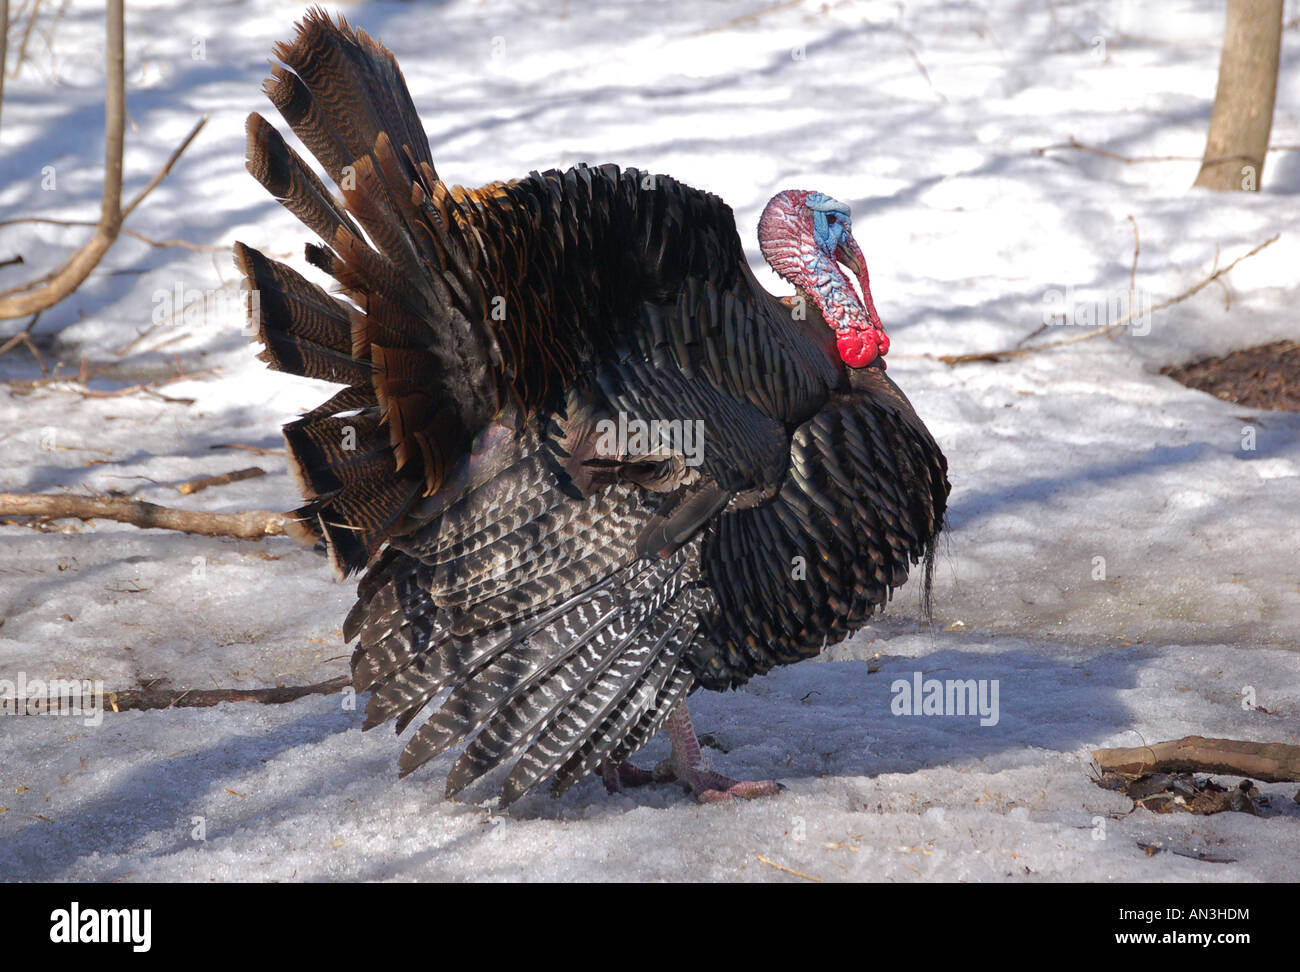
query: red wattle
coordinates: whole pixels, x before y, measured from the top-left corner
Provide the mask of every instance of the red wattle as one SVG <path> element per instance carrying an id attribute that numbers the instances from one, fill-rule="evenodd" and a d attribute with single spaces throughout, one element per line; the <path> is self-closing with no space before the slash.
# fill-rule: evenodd
<path id="1" fill-rule="evenodd" d="M 872 329 L 845 331 L 837 336 L 837 346 L 841 359 L 847 366 L 856 368 L 867 366 L 879 356 L 883 356 L 889 348 L 889 340 L 883 331 Z M 884 367 L 884 360 L 879 363 Z"/>

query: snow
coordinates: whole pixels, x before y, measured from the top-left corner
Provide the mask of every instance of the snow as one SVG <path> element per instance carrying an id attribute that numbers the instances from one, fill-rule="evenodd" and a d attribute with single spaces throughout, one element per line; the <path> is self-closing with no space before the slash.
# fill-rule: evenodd
<path id="1" fill-rule="evenodd" d="M 919 627 L 915 583 L 852 641 L 730 693 L 693 696 L 695 724 L 727 747 L 710 758 L 728 775 L 779 779 L 788 789 L 773 800 L 703 807 L 668 785 L 609 795 L 591 778 L 557 800 L 539 793 L 496 815 L 485 791 L 443 800 L 448 755 L 405 781 L 396 780 L 397 741 L 385 729 L 363 735 L 350 696 L 162 711 L 0 719 L 0 879 L 107 880 L 801 880 L 773 864 L 829 880 L 1295 880 L 1300 872 L 1300 811 L 1293 784 L 1262 784 L 1268 815 L 1153 816 L 1089 781 L 1089 750 L 1197 734 L 1300 743 L 1300 565 L 1300 415 L 1252 411 L 1182 387 L 1157 373 L 1160 366 L 1294 335 L 1295 266 L 1300 259 L 1300 151 L 1271 152 L 1257 194 L 1216 195 L 1191 188 L 1196 161 L 1123 162 L 1058 146 L 1071 138 L 1127 156 L 1200 156 L 1214 88 L 1222 14 L 1218 2 L 808 2 L 766 12 L 756 0 L 564 3 L 452 0 L 436 5 L 375 2 L 341 8 L 398 53 L 446 180 L 472 184 L 581 161 L 643 166 L 720 193 L 734 207 L 751 262 L 774 290 L 753 238 L 758 212 L 779 188 L 817 188 L 850 203 L 892 345 L 889 367 L 949 456 L 954 491 L 935 587 L 936 625 Z M 271 111 L 258 91 L 272 43 L 290 38 L 299 3 L 186 5 L 160 0 L 128 4 L 127 197 L 140 189 L 203 112 L 208 126 L 128 225 L 154 239 L 179 238 L 217 251 L 157 248 L 125 236 L 74 296 L 43 315 L 36 330 L 50 359 L 105 366 L 95 389 L 211 370 L 159 390 L 190 405 L 143 395 L 84 399 L 64 386 L 22 387 L 40 373 L 25 350 L 0 357 L 0 490 L 128 493 L 142 500 L 202 510 L 291 509 L 298 499 L 281 457 L 212 447 L 233 442 L 278 449 L 278 425 L 321 400 L 328 386 L 268 372 L 255 358 L 230 300 L 236 238 L 297 263 L 307 234 L 242 169 L 245 114 Z M 318 555 L 281 538 L 252 545 L 99 522 L 56 533 L 0 526 L 0 679 L 101 679 L 107 689 L 247 687 L 320 682 L 347 671 L 340 626 L 353 595 Z M 96 215 L 102 162 L 102 6 L 76 0 L 53 29 L 43 15 L 19 78 L 7 81 L 0 139 L 0 218 Z M 1039 327 L 1054 289 L 1080 303 L 1128 301 L 1135 223 L 1142 242 L 1135 284 L 1150 306 L 1176 296 L 1278 232 L 1278 242 L 1132 332 L 994 364 L 943 365 L 931 356 L 1008 348 Z M 894 685 L 921 677 L 998 682 L 998 718 L 893 715 Z M 3 287 L 57 265 L 90 230 L 30 223 L 0 227 L 0 259 L 21 252 L 27 263 L 0 271 Z M 1300 32 L 1286 32 L 1272 143 L 1300 144 Z M 182 498 L 176 482 L 251 465 L 269 475 Z M 639 757 L 650 766 L 668 751 L 658 738 Z M 1081 326 L 1052 326 L 1038 340 L 1079 334 Z"/>

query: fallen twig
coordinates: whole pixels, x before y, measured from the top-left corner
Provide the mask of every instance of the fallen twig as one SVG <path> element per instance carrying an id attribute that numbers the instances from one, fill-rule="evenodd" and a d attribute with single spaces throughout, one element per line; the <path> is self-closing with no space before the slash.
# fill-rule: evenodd
<path id="1" fill-rule="evenodd" d="M 141 392 L 155 394 L 157 388 L 183 381 L 191 380 L 197 377 L 216 373 L 218 369 L 208 369 L 200 372 L 188 373 L 179 373 L 168 378 L 135 384 L 118 389 L 108 390 L 100 390 L 85 388 L 74 388 L 76 392 L 86 398 L 111 398 L 122 397 Z M 169 399 L 165 396 L 158 396 L 170 401 L 188 404 L 193 404 L 194 399 L 183 399 L 175 398 Z"/>
<path id="2" fill-rule="evenodd" d="M 269 448 L 246 444 L 238 443 L 223 443 L 219 444 L 214 444 L 208 447 L 214 450 L 221 449 L 240 450 L 252 452 L 261 455 L 284 455 L 286 451 L 282 448 Z"/>
<path id="3" fill-rule="evenodd" d="M 167 529 L 192 534 L 250 540 L 258 540 L 271 536 L 297 536 L 296 523 L 280 513 L 258 510 L 230 513 L 217 513 L 177 509 L 123 497 L 93 496 L 66 494 L 28 494 L 0 493 L 0 516 L 27 516 L 48 518 L 105 519 L 126 523 L 142 528 Z"/>
<path id="4" fill-rule="evenodd" d="M 781 871 L 803 879 L 817 883 L 825 883 L 823 879 L 788 867 L 773 861 L 762 855 L 756 855 L 757 860 L 766 865 Z"/>
<path id="5" fill-rule="evenodd" d="M 1181 739 L 1126 749 L 1095 749 L 1092 754 L 1101 770 L 1135 777 L 1153 773 L 1203 773 L 1221 775 L 1236 775 L 1267 782 L 1300 781 L 1300 746 L 1278 743 L 1264 743 L 1194 736 L 1188 736 Z"/>
<path id="6" fill-rule="evenodd" d="M 182 494 L 189 495 L 210 487 L 232 483 L 262 476 L 266 474 L 265 470 L 258 467 L 249 467 L 243 469 L 212 476 L 198 478 L 181 483 L 176 488 Z"/>
<path id="7" fill-rule="evenodd" d="M 157 391 L 161 387 L 217 373 L 219 369 L 208 369 L 196 372 L 185 372 L 176 357 L 176 373 L 168 377 L 134 384 L 117 389 L 103 390 L 89 388 L 88 383 L 106 369 L 108 365 L 89 369 L 84 355 L 78 376 L 58 374 L 58 367 L 48 376 L 38 379 L 9 381 L 9 386 L 18 394 L 25 394 L 39 387 L 53 387 L 64 386 L 85 398 L 118 398 L 140 393 L 144 393 L 168 402 L 190 405 L 194 404 L 194 399 L 169 397 Z"/>
<path id="8" fill-rule="evenodd" d="M 103 703 L 114 712 L 189 707 L 209 707 L 224 702 L 255 702 L 263 704 L 283 704 L 311 695 L 328 695 L 344 690 L 351 684 L 351 677 L 344 675 L 313 685 L 248 689 L 192 689 L 180 691 L 143 689 L 103 692 Z"/>
<path id="9" fill-rule="evenodd" d="M 976 362 L 999 362 L 1007 358 L 1023 357 L 1042 351 L 1114 334 L 1118 329 L 1128 326 L 1138 312 L 1130 305 L 1129 311 L 1117 322 L 1092 329 L 1084 333 L 1061 339 L 1031 346 L 956 355 L 923 355 L 925 357 L 952 365 Z M 1225 266 L 1216 269 L 1195 285 L 1182 293 L 1152 306 L 1146 312 L 1151 314 L 1186 300 L 1230 271 L 1241 262 L 1257 254 L 1280 238 L 1279 232 Z"/>
<path id="10" fill-rule="evenodd" d="M 746 23 L 758 20 L 768 15 L 801 5 L 804 0 L 782 0 L 784 1 L 736 17 L 716 26 L 702 29 L 694 32 L 691 36 L 700 36 L 725 30 Z"/>

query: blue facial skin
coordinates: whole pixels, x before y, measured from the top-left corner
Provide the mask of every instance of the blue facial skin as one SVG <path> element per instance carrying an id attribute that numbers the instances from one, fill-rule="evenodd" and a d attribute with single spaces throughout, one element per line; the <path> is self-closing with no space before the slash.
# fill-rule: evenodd
<path id="1" fill-rule="evenodd" d="M 846 307 L 850 305 L 856 307 L 859 303 L 858 295 L 849 287 L 841 286 L 842 276 L 836 263 L 836 252 L 842 241 L 850 232 L 850 211 L 848 206 L 824 194 L 814 193 L 807 197 L 806 204 L 814 215 L 814 239 L 817 249 L 809 269 L 816 288 L 823 297 L 828 310 L 829 324 L 839 331 L 848 325 L 845 319 Z"/>
<path id="2" fill-rule="evenodd" d="M 814 193 L 807 197 L 806 204 L 814 213 L 814 235 L 819 251 L 834 258 L 835 252 L 846 234 L 850 231 L 850 211 L 848 206 L 824 194 Z"/>

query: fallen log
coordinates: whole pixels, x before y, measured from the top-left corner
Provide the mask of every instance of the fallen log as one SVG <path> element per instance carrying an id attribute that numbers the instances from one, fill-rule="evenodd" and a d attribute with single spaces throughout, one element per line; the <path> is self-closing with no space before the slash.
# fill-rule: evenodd
<path id="1" fill-rule="evenodd" d="M 1094 750 L 1092 754 L 1101 771 L 1133 777 L 1154 773 L 1198 773 L 1240 776 L 1264 782 L 1281 782 L 1300 781 L 1300 746 L 1278 743 L 1266 743 L 1195 736 L 1131 748 L 1103 749 Z"/>
<path id="2" fill-rule="evenodd" d="M 12 517 L 73 518 L 84 520 L 105 519 L 126 523 L 142 528 L 168 529 L 193 534 L 251 540 L 284 535 L 305 540 L 304 531 L 289 517 L 272 511 L 258 510 L 230 513 L 215 513 L 177 509 L 123 497 L 64 494 L 20 494 L 0 493 L 0 516 Z"/>

